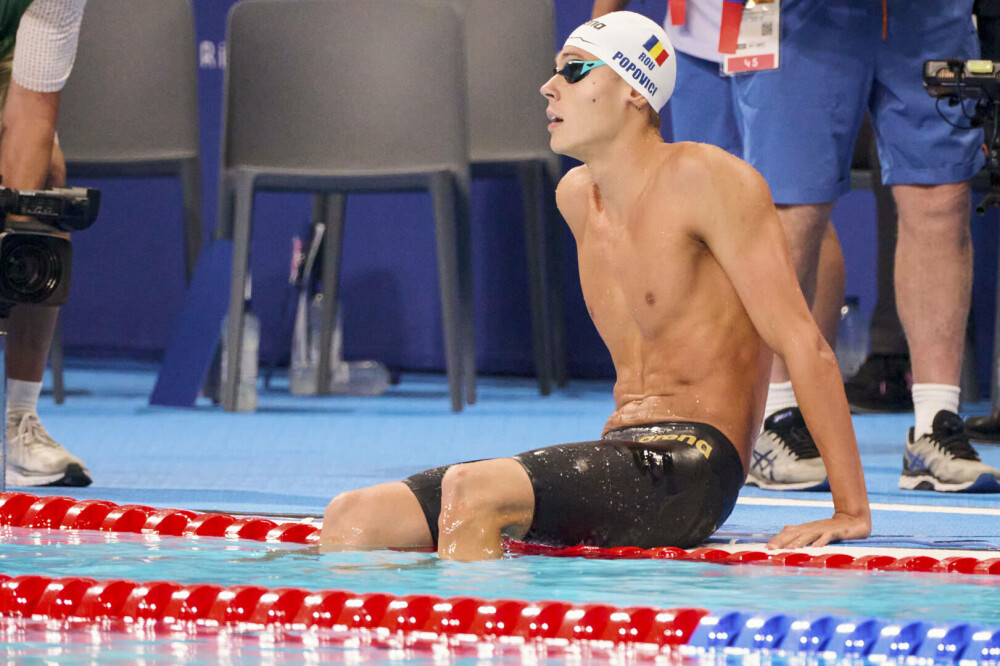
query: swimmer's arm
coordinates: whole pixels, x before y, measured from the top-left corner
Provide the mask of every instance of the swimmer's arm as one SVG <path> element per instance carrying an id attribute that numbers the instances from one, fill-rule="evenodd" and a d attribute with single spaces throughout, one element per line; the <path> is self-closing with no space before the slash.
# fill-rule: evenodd
<path id="1" fill-rule="evenodd" d="M 766 183 L 752 167 L 724 156 L 711 155 L 704 176 L 718 198 L 714 204 L 706 204 L 706 214 L 696 230 L 728 275 L 761 337 L 787 364 L 800 407 L 827 469 L 835 510 L 833 518 L 787 528 L 769 542 L 770 547 L 820 546 L 834 540 L 864 538 L 870 534 L 871 520 L 862 467 L 839 369 L 834 355 L 816 325 L 800 289 L 786 240 Z"/>
<path id="2" fill-rule="evenodd" d="M 595 18 L 616 11 L 620 11 L 625 9 L 629 3 L 629 0 L 595 0 L 593 5 L 592 18 Z"/>
<path id="3" fill-rule="evenodd" d="M 581 239 L 586 223 L 586 213 L 589 206 L 589 189 L 592 185 L 586 166 L 579 166 L 570 170 L 561 180 L 556 189 L 556 203 L 559 210 L 577 240 Z"/>

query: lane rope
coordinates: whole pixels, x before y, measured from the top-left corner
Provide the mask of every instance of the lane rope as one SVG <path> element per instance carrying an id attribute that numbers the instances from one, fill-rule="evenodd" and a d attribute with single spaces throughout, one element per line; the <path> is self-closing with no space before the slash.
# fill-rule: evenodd
<path id="1" fill-rule="evenodd" d="M 96 625 L 104 631 L 158 631 L 195 633 L 203 629 L 243 632 L 271 631 L 273 643 L 301 642 L 303 637 L 288 632 L 309 632 L 316 644 L 352 647 L 402 647 L 483 656 L 482 649 L 513 647 L 533 649 L 550 658 L 562 652 L 609 652 L 620 657 L 624 648 L 632 656 L 689 655 L 747 655 L 751 652 L 844 658 L 865 658 L 872 663 L 900 663 L 914 656 L 921 663 L 997 661 L 1000 650 L 1000 626 L 840 617 L 831 615 L 740 612 L 711 613 L 701 608 L 616 607 L 604 604 L 577 605 L 559 601 L 486 600 L 474 597 L 443 598 L 431 595 L 358 594 L 337 590 L 312 591 L 291 587 L 271 589 L 252 585 L 183 584 L 167 581 L 96 580 L 78 577 L 53 578 L 35 575 L 12 577 L 0 574 L 0 618 L 23 619 L 58 623 L 61 630 L 77 625 Z"/>
<path id="2" fill-rule="evenodd" d="M 272 589 L 249 585 L 183 584 L 167 581 L 96 580 L 82 577 L 0 576 L 0 617 L 100 624 L 102 628 L 154 627 L 295 630 L 322 632 L 322 640 L 334 645 L 463 649 L 478 646 L 535 646 L 550 651 L 585 646 L 589 651 L 627 648 L 641 655 L 680 651 L 685 654 L 767 652 L 773 651 L 887 659 L 911 656 L 941 660 L 1000 660 L 1000 626 L 861 618 L 734 611 L 712 613 L 702 608 L 620 608 L 604 604 L 576 605 L 560 601 L 485 600 L 473 597 L 443 598 L 431 595 L 358 594 L 339 590 Z M 0 494 L 0 526 L 152 534 L 186 537 L 219 537 L 269 542 L 316 543 L 320 529 L 310 524 L 171 509 L 13 492 Z M 552 547 L 510 541 L 510 553 L 614 559 L 669 559 L 735 564 L 994 575 L 1000 573 L 1000 558 L 863 555 L 828 553 L 814 556 L 803 552 L 726 551 L 721 549 Z"/>
<path id="3" fill-rule="evenodd" d="M 315 525 L 299 522 L 277 523 L 266 518 L 240 517 L 219 513 L 201 513 L 180 509 L 159 509 L 142 505 L 118 505 L 104 500 L 82 500 L 60 496 L 37 496 L 27 493 L 0 493 L 0 526 L 70 530 L 92 530 L 186 537 L 220 537 L 260 541 L 310 544 L 318 542 L 320 531 Z M 958 555 L 938 559 L 925 555 L 895 556 L 876 553 L 856 556 L 845 553 L 827 553 L 815 555 L 797 551 L 768 552 L 757 550 L 732 551 L 715 548 L 700 548 L 689 550 L 671 547 L 643 549 L 635 547 L 602 548 L 594 546 L 553 547 L 508 540 L 504 545 L 508 552 L 516 554 L 603 559 L 660 559 L 772 566 L 800 566 L 813 568 L 1000 575 L 1000 557 L 983 558 Z"/>

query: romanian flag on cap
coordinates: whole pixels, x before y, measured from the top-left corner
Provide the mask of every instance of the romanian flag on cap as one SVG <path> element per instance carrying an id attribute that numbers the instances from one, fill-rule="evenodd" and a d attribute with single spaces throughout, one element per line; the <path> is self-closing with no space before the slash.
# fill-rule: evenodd
<path id="1" fill-rule="evenodd" d="M 649 53 L 658 65 L 662 65 L 668 58 L 669 54 L 655 35 L 652 35 L 644 45 L 644 49 Z"/>

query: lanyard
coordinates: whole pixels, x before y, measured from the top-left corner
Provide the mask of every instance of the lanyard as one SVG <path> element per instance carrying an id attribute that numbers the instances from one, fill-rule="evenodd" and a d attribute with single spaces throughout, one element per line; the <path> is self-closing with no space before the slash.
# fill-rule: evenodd
<path id="1" fill-rule="evenodd" d="M 684 25 L 686 22 L 686 0 L 668 0 L 668 6 L 671 25 L 675 26 Z"/>
<path id="2" fill-rule="evenodd" d="M 744 7 L 744 0 L 722 0 L 722 13 L 718 49 L 720 53 L 736 54 L 736 53 Z"/>

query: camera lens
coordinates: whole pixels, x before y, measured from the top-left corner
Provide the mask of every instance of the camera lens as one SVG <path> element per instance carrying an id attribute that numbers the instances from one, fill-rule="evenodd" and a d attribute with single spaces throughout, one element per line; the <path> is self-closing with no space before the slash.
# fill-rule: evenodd
<path id="1" fill-rule="evenodd" d="M 25 237 L 18 243 L 5 246 L 0 257 L 0 275 L 4 283 L 5 290 L 16 302 L 37 303 L 44 301 L 55 289 L 58 284 L 62 270 L 62 262 L 51 246 L 44 242 L 36 242 L 30 237 Z"/>

